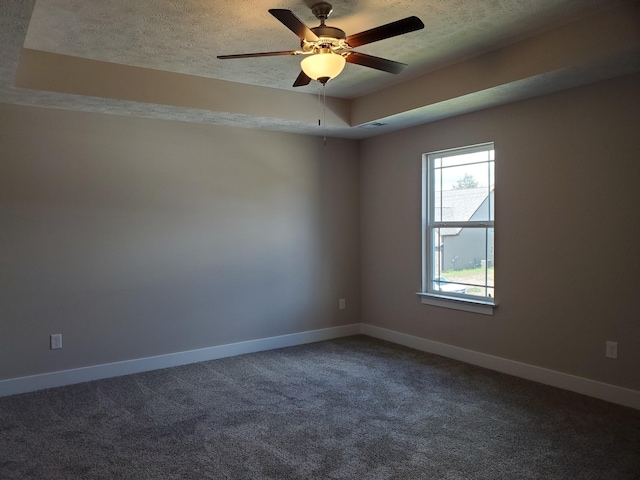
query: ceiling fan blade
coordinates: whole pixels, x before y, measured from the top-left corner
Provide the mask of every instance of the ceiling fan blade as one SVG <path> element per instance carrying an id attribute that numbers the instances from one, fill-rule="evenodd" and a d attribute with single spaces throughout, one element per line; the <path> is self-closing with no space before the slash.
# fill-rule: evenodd
<path id="1" fill-rule="evenodd" d="M 416 16 L 413 16 L 400 20 L 349 36 L 346 39 L 347 44 L 352 47 L 356 47 L 381 40 L 422 29 L 424 26 L 423 22 Z"/>
<path id="2" fill-rule="evenodd" d="M 223 55 L 216 56 L 219 59 L 229 59 L 246 58 L 257 57 L 274 56 L 278 56 L 295 55 L 301 53 L 297 51 L 279 51 L 277 52 L 250 53 L 243 54 Z"/>
<path id="3" fill-rule="evenodd" d="M 317 41 L 318 39 L 317 35 L 312 31 L 294 14 L 290 10 L 282 9 L 270 9 L 269 12 L 302 40 L 313 42 Z"/>
<path id="4" fill-rule="evenodd" d="M 312 79 L 308 76 L 306 75 L 304 71 L 301 71 L 299 75 L 295 81 L 292 87 L 296 87 L 308 85 L 310 83 Z"/>
<path id="5" fill-rule="evenodd" d="M 346 61 L 349 63 L 356 64 L 372 68 L 390 73 L 397 74 L 404 70 L 408 65 L 401 63 L 357 52 L 350 52 L 346 57 Z"/>

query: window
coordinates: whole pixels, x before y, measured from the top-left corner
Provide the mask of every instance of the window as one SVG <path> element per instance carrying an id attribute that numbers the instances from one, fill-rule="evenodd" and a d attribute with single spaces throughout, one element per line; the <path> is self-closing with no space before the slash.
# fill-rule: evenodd
<path id="1" fill-rule="evenodd" d="M 423 156 L 423 282 L 421 295 L 424 303 L 492 314 L 495 301 L 494 268 L 494 229 L 495 153 L 493 143 L 429 153 Z"/>

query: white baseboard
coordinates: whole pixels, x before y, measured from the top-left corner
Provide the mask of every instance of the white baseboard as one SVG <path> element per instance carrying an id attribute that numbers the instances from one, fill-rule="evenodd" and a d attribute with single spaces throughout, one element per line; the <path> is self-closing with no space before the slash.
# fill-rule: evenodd
<path id="1" fill-rule="evenodd" d="M 439 355 L 533 381 L 571 391 L 640 410 L 640 391 L 628 389 L 564 373 L 490 355 L 406 334 L 383 328 L 362 323 L 361 333 L 366 335 L 427 352 Z"/>
<path id="2" fill-rule="evenodd" d="M 304 344 L 359 334 L 361 328 L 360 324 L 347 325 L 254 340 L 156 356 L 54 372 L 10 379 L 0 381 L 0 397 L 101 379 L 137 373 L 244 354 Z"/>
<path id="3" fill-rule="evenodd" d="M 640 391 L 633 390 L 486 354 L 426 339 L 367 324 L 353 324 L 241 342 L 182 352 L 67 370 L 10 379 L 0 380 L 0 397 L 89 381 L 137 373 L 244 354 L 298 345 L 354 335 L 361 333 L 373 337 L 504 373 L 571 391 L 640 410 Z"/>

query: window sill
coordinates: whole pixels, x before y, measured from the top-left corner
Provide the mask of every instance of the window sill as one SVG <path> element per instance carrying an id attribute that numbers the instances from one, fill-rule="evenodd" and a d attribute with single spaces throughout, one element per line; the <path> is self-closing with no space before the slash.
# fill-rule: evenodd
<path id="1" fill-rule="evenodd" d="M 416 292 L 421 298 L 421 303 L 423 304 L 459 310 L 482 314 L 485 315 L 493 315 L 496 304 L 491 302 L 479 300 L 474 300 L 424 292 Z"/>

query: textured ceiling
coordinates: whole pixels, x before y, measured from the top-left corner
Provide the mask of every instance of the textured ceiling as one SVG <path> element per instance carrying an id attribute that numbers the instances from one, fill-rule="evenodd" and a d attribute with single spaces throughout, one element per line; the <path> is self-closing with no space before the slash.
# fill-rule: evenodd
<path id="1" fill-rule="evenodd" d="M 319 135 L 317 116 L 310 120 L 299 114 L 282 113 L 282 98 L 272 92 L 296 92 L 291 104 L 309 105 L 303 97 L 320 92 L 317 83 L 295 89 L 291 86 L 299 71 L 299 57 L 289 56 L 218 61 L 215 55 L 252 52 L 290 50 L 300 47 L 298 38 L 267 12 L 271 8 L 290 9 L 311 28 L 319 23 L 309 10 L 315 0 L 245 0 L 238 2 L 221 0 L 6 0 L 0 2 L 0 102 L 126 115 L 286 131 Z M 640 70 L 640 33 L 631 32 L 633 48 L 625 47 L 626 38 L 618 38 L 608 51 L 598 52 L 598 44 L 576 29 L 584 45 L 562 44 L 561 37 L 547 34 L 581 19 L 598 18 L 600 14 L 622 6 L 637 5 L 637 0 L 335 0 L 328 24 L 342 29 L 349 35 L 416 14 L 424 23 L 426 29 L 356 48 L 361 52 L 409 64 L 409 68 L 397 76 L 349 63 L 342 74 L 327 85 L 326 95 L 349 102 L 352 113 L 327 124 L 328 135 L 360 138 L 403 127 Z M 115 81 L 125 84 L 141 73 L 174 72 L 168 82 L 178 91 L 196 78 L 207 79 L 220 98 L 208 104 L 165 97 L 152 98 L 106 88 L 78 88 L 79 79 L 71 80 L 80 59 L 89 59 L 89 72 L 98 72 L 110 65 L 138 67 Z M 37 77 L 48 76 L 41 70 L 32 71 L 30 82 L 19 83 L 28 52 L 49 52 L 58 65 L 67 64 L 60 59 L 76 59 L 76 63 L 41 87 Z M 495 67 L 506 72 L 501 79 L 487 79 L 486 85 L 468 85 L 453 94 L 447 89 L 460 72 L 484 75 Z M 417 99 L 415 104 L 397 96 L 397 85 L 412 85 L 411 95 L 439 84 L 438 96 Z M 249 91 L 255 111 L 245 105 L 237 108 L 227 106 L 231 102 L 242 103 L 248 85 L 258 86 Z M 556 40 L 545 61 L 544 42 L 534 40 L 545 35 Z M 457 67 L 464 64 L 472 65 L 481 54 L 487 57 L 472 70 Z M 364 129 L 356 125 L 385 123 L 381 130 Z M 378 98 L 386 98 L 386 110 L 377 108 Z M 529 69 L 528 57 L 536 57 L 537 65 Z M 373 106 L 373 113 L 361 114 L 366 105 Z M 554 55 L 560 55 L 560 65 L 554 65 Z M 582 57 L 573 63 L 568 56 Z M 593 50 L 591 59 L 585 50 Z"/>
<path id="2" fill-rule="evenodd" d="M 230 60 L 217 60 L 215 55 L 236 53 L 291 50 L 299 48 L 298 38 L 267 12 L 271 8 L 291 9 L 303 22 L 312 27 L 319 24 L 307 5 L 315 2 L 267 0 L 245 0 L 238 2 L 218 0 L 47 0 L 36 2 L 25 43 L 26 48 L 92 59 L 284 89 L 289 89 L 299 72 L 300 57 L 276 57 Z M 347 65 L 344 72 L 330 84 L 330 94 L 337 97 L 352 98 L 416 75 L 438 66 L 489 50 L 606 6 L 610 0 L 337 0 L 328 24 L 341 28 L 349 35 L 412 15 L 422 18 L 426 29 L 357 48 L 362 52 L 409 64 L 409 69 L 397 76 L 356 65 Z M 296 90 L 314 92 L 318 89 L 314 84 Z"/>

